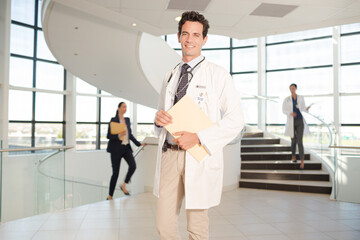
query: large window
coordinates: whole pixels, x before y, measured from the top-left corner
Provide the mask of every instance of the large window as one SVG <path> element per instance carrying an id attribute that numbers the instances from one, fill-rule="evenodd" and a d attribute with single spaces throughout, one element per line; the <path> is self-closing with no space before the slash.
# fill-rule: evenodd
<path id="1" fill-rule="evenodd" d="M 63 67 L 57 63 L 47 47 L 39 21 L 39 14 L 41 7 L 42 1 L 36 0 L 31 1 L 13 0 L 11 3 L 11 26 L 10 49 L 10 67 L 9 82 L 10 86 L 9 97 L 9 127 L 8 144 L 10 148 L 27 147 L 38 147 L 58 145 L 64 145 L 64 101 L 65 71 Z"/>

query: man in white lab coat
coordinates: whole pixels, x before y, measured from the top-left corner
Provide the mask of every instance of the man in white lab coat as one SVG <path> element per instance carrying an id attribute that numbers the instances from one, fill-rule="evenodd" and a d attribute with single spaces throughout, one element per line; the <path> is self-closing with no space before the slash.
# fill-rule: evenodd
<path id="1" fill-rule="evenodd" d="M 207 42 L 208 21 L 199 13 L 193 11 L 183 13 L 178 29 L 178 38 L 182 48 L 182 62 L 167 74 L 164 80 L 160 97 L 158 109 L 155 119 L 155 131 L 159 138 L 159 142 L 154 189 L 154 193 L 158 198 L 156 224 L 161 240 L 180 239 L 178 228 L 178 217 L 182 201 L 185 196 L 185 205 L 187 216 L 189 239 L 209 239 L 209 226 L 208 209 L 219 204 L 221 196 L 223 179 L 223 147 L 236 137 L 241 131 L 244 126 L 244 122 L 240 99 L 229 73 L 221 67 L 205 60 L 201 53 L 202 46 Z M 195 133 L 183 131 L 175 133 L 175 139 L 162 127 L 172 123 L 172 117 L 166 112 L 186 94 L 198 104 L 205 113 L 215 124 L 211 127 Z M 208 151 L 208 156 L 200 162 L 194 159 L 186 150 L 197 144 L 201 144 Z"/>

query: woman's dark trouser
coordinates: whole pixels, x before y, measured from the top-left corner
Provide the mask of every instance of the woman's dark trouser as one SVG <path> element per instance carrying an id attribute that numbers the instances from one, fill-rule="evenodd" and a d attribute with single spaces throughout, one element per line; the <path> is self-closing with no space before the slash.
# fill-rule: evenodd
<path id="1" fill-rule="evenodd" d="M 304 150 L 302 138 L 303 138 L 304 126 L 303 118 L 294 118 L 294 138 L 291 139 L 291 146 L 292 156 L 295 156 L 296 147 L 296 143 L 298 144 L 300 159 L 304 159 Z"/>
<path id="2" fill-rule="evenodd" d="M 120 167 L 121 158 L 124 158 L 128 165 L 129 166 L 127 174 L 124 182 L 128 184 L 132 176 L 136 169 L 136 163 L 129 145 L 123 146 L 123 149 L 120 151 L 115 153 L 111 153 L 111 161 L 112 165 L 113 173 L 111 177 L 109 191 L 109 195 L 112 197 L 114 192 L 116 185 L 119 173 Z"/>

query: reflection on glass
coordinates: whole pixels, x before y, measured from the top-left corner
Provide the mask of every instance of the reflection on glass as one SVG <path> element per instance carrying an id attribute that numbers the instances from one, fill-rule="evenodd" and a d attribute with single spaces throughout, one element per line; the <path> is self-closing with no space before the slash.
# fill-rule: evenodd
<path id="1" fill-rule="evenodd" d="M 356 62 L 360 62 L 360 34 L 358 35 L 354 35 L 341 37 L 341 63 L 347 63 Z"/>
<path id="2" fill-rule="evenodd" d="M 31 147 L 31 124 L 29 123 L 10 123 L 9 122 L 8 141 L 9 148 L 26 148 Z"/>
<path id="3" fill-rule="evenodd" d="M 32 88 L 33 84 L 33 61 L 31 60 L 20 58 L 14 57 L 10 57 L 10 66 L 9 81 L 10 85 L 15 86 L 25 87 Z"/>
<path id="4" fill-rule="evenodd" d="M 310 66 L 332 65 L 333 50 L 332 45 L 332 39 L 330 38 L 328 39 L 324 39 L 311 41 L 301 42 L 297 42 L 285 44 L 268 46 L 266 49 L 267 51 L 267 70 L 276 69 L 294 68 Z"/>
<path id="5" fill-rule="evenodd" d="M 225 36 L 216 35 L 210 34 L 208 34 L 208 38 L 206 43 L 203 47 L 203 49 L 212 48 L 230 48 L 230 38 Z"/>
<path id="6" fill-rule="evenodd" d="M 127 111 L 124 116 L 129 118 L 131 111 L 132 113 L 131 108 L 130 102 L 126 100 L 121 98 L 111 97 L 102 97 L 101 100 L 101 122 L 108 122 L 112 119 L 111 118 L 115 117 L 117 109 L 118 109 L 118 104 L 121 102 L 125 102 L 127 106 Z"/>
<path id="7" fill-rule="evenodd" d="M 28 56 L 33 56 L 34 36 L 34 30 L 32 29 L 21 26 L 16 25 L 11 23 L 10 47 L 10 52 L 14 54 L 16 54 Z"/>
<path id="8" fill-rule="evenodd" d="M 257 44 L 257 38 L 254 38 L 250 39 L 241 39 L 243 40 L 236 39 L 232 39 L 233 41 L 232 47 L 237 47 L 252 46 L 256 46 Z"/>
<path id="9" fill-rule="evenodd" d="M 340 86 L 341 92 L 350 92 L 355 93 L 355 92 L 359 93 L 360 91 L 360 83 L 359 79 L 360 73 L 360 65 L 355 65 L 351 66 L 342 66 L 340 72 L 341 76 L 340 81 Z"/>
<path id="10" fill-rule="evenodd" d="M 233 51 L 232 60 L 233 60 L 232 64 L 233 64 L 232 72 L 258 71 L 257 70 L 258 65 L 257 48 L 252 47 L 254 48 L 234 49 Z"/>
<path id="11" fill-rule="evenodd" d="M 33 0 L 11 0 L 11 19 L 17 21 L 31 25 L 34 25 L 35 2 L 34 0 Z"/>
<path id="12" fill-rule="evenodd" d="M 11 90 L 9 92 L 9 120 L 31 120 L 32 118 L 32 92 L 25 91 Z"/>
<path id="13" fill-rule="evenodd" d="M 96 116 L 97 108 L 97 97 L 81 96 L 77 96 L 76 99 L 76 121 L 79 122 L 96 122 L 97 120 Z"/>
<path id="14" fill-rule="evenodd" d="M 136 137 L 139 141 L 143 141 L 146 137 L 153 137 L 155 136 L 154 132 L 154 128 L 153 124 L 147 125 L 149 124 L 138 124 L 137 127 L 137 133 Z"/>
<path id="15" fill-rule="evenodd" d="M 61 65 L 57 64 L 49 63 L 45 62 L 37 61 L 36 83 L 36 87 L 41 89 L 56 90 L 60 91 L 64 90 L 64 69 Z"/>
<path id="16" fill-rule="evenodd" d="M 350 124 L 359 124 L 360 122 L 360 113 L 357 109 L 358 105 L 360 102 L 360 96 L 341 96 L 340 98 L 341 118 L 341 123 Z"/>
<path id="17" fill-rule="evenodd" d="M 360 146 L 360 127 L 341 127 L 341 145 L 348 146 Z"/>
<path id="18" fill-rule="evenodd" d="M 151 125 L 154 121 L 155 115 L 157 111 L 156 109 L 144 106 L 140 104 L 137 104 L 137 119 L 138 123 L 151 123 Z"/>
<path id="19" fill-rule="evenodd" d="M 257 73 L 251 73 L 249 74 L 234 74 L 232 75 L 234 82 L 236 88 L 242 97 L 249 97 L 254 95 L 258 95 L 258 83 L 257 79 L 258 75 Z"/>
<path id="20" fill-rule="evenodd" d="M 43 31 L 38 30 L 37 41 L 37 58 L 45 59 L 49 60 L 56 61 L 55 57 L 53 56 L 48 47 L 46 43 Z"/>
<path id="21" fill-rule="evenodd" d="M 63 133 L 63 128 L 62 124 L 43 124 L 37 123 L 39 124 L 35 124 L 35 147 L 41 147 L 56 146 L 60 146 L 64 144 Z"/>
<path id="22" fill-rule="evenodd" d="M 270 72 L 267 73 L 267 96 L 278 96 L 282 98 L 290 95 L 289 87 L 291 83 L 296 83 L 298 86 L 297 94 L 302 95 L 306 95 L 327 94 L 333 92 L 333 72 L 332 68 L 327 68 L 305 69 L 297 70 Z"/>
<path id="23" fill-rule="evenodd" d="M 79 150 L 95 150 L 96 148 L 96 124 L 77 124 L 76 127 L 76 149 Z"/>
<path id="24" fill-rule="evenodd" d="M 202 53 L 204 57 L 205 55 L 206 60 L 219 65 L 226 69 L 226 70 L 230 72 L 230 50 L 215 50 L 217 51 L 211 50 L 203 50 Z"/>
<path id="25" fill-rule="evenodd" d="M 37 92 L 36 95 L 36 113 L 35 117 L 36 121 L 63 121 L 63 95 L 59 94 Z"/>
<path id="26" fill-rule="evenodd" d="M 275 35 L 269 36 L 266 38 L 266 42 L 269 43 L 282 42 L 287 41 L 291 41 L 305 39 L 320 37 L 327 36 L 331 36 L 332 34 L 332 28 L 323 28 L 321 29 L 316 29 L 304 31 L 288 33 L 284 34 Z"/>
<path id="27" fill-rule="evenodd" d="M 82 93 L 97 94 L 97 88 L 80 79 L 81 78 L 77 78 L 76 81 L 76 90 L 78 93 Z"/>
<path id="28" fill-rule="evenodd" d="M 106 149 L 107 147 L 108 140 L 107 138 L 108 126 L 110 125 L 106 124 L 101 124 L 100 141 L 100 149 Z"/>

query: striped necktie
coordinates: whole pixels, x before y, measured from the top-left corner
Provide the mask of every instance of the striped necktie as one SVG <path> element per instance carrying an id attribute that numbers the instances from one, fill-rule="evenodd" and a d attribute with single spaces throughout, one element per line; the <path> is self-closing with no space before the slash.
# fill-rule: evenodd
<path id="1" fill-rule="evenodd" d="M 182 67 L 179 81 L 180 81 L 175 95 L 175 99 L 174 104 L 176 104 L 186 93 L 186 92 L 188 85 L 188 74 L 189 76 L 187 69 L 191 67 L 189 65 L 185 63 Z"/>

